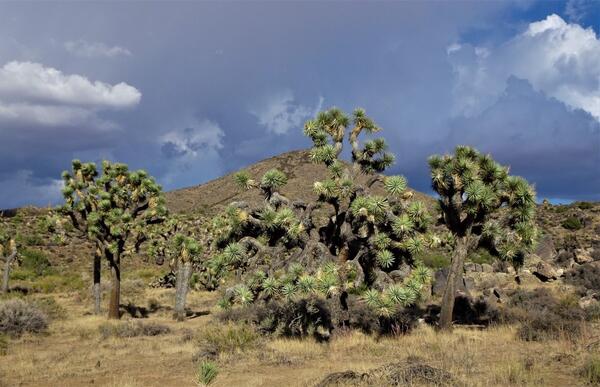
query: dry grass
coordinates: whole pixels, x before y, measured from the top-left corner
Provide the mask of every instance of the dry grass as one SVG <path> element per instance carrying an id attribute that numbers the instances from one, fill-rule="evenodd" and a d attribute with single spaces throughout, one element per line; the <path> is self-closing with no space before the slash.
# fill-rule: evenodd
<path id="1" fill-rule="evenodd" d="M 439 333 L 427 326 L 420 326 L 410 335 L 377 339 L 357 332 L 336 336 L 328 344 L 319 344 L 311 340 L 275 339 L 260 339 L 258 345 L 247 346 L 243 349 L 220 354 L 215 360 L 220 371 L 213 386 L 275 386 L 280 385 L 313 386 L 330 373 L 351 370 L 361 373 L 391 362 L 414 361 L 451 372 L 455 386 L 529 385 L 560 386 L 581 384 L 581 364 L 599 349 L 587 347 L 591 339 L 577 341 L 553 340 L 541 343 L 520 341 L 516 337 L 516 327 L 496 327 L 485 330 L 457 329 L 452 333 Z M 97 328 L 106 322 L 105 318 L 87 314 L 89 306 L 83 305 L 72 297 L 56 297 L 68 314 L 66 318 L 51 323 L 48 335 L 38 336 L 26 335 L 10 342 L 7 353 L 0 361 L 0 386 L 33 386 L 46 385 L 77 386 L 90 384 L 108 386 L 194 386 L 198 364 L 192 361 L 206 332 L 216 323 L 209 314 L 178 323 L 171 321 L 168 313 L 157 313 L 144 320 L 165 325 L 171 328 L 171 333 L 154 337 L 102 338 Z M 214 302 L 215 294 L 193 292 L 190 298 L 191 309 L 206 310 Z M 147 290 L 144 297 L 163 303 L 170 302 L 171 292 L 162 290 Z M 583 336 L 590 338 L 591 330 Z M 194 340 L 184 338 L 194 335 Z"/>

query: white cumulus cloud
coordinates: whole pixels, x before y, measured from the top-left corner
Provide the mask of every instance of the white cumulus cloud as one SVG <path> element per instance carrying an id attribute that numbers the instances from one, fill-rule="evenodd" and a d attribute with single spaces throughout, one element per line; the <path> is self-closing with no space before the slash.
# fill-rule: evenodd
<path id="1" fill-rule="evenodd" d="M 119 46 L 109 46 L 101 42 L 88 42 L 84 40 L 78 40 L 76 41 L 68 41 L 64 43 L 65 49 L 70 53 L 76 56 L 89 58 L 100 57 L 108 57 L 110 58 L 120 56 L 132 56 L 132 53 L 126 48 Z"/>
<path id="2" fill-rule="evenodd" d="M 504 90 L 508 77 L 513 76 L 529 81 L 534 88 L 566 104 L 572 108 L 581 108 L 600 121 L 600 41 L 592 28 L 584 28 L 574 23 L 568 23 L 559 16 L 552 14 L 543 20 L 531 23 L 526 29 L 501 45 L 494 47 L 477 47 L 467 44 L 455 45 L 448 49 L 448 56 L 455 72 L 455 113 L 470 116 L 477 114 L 494 103 Z"/>
<path id="3" fill-rule="evenodd" d="M 259 107 L 251 109 L 250 113 L 257 117 L 259 124 L 267 128 L 268 131 L 279 135 L 287 133 L 291 128 L 299 128 L 304 120 L 321 110 L 324 98 L 320 97 L 316 107 L 309 107 L 295 103 L 295 99 L 293 93 L 289 90 L 285 90 L 268 97 Z"/>
<path id="4" fill-rule="evenodd" d="M 0 122 L 19 124 L 36 124 L 44 126 L 75 125 L 90 123 L 105 128 L 113 126 L 97 117 L 97 111 L 105 109 L 122 109 L 134 107 L 140 102 L 141 93 L 134 87 L 122 82 L 114 85 L 98 81 L 90 81 L 87 77 L 75 74 L 71 75 L 64 74 L 59 70 L 38 63 L 12 61 L 0 68 Z"/>

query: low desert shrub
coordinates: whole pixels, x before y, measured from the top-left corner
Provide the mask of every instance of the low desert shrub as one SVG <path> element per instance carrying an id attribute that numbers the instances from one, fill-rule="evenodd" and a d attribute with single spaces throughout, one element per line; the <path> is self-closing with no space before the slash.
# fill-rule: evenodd
<path id="1" fill-rule="evenodd" d="M 32 285 L 34 290 L 41 293 L 51 293 L 63 291 L 74 291 L 83 289 L 86 285 L 81 275 L 73 273 L 67 273 L 63 274 L 54 274 L 46 275 L 35 280 Z"/>
<path id="2" fill-rule="evenodd" d="M 45 296 L 35 299 L 32 303 L 48 316 L 50 320 L 61 320 L 66 318 L 67 313 L 64 307 L 63 307 L 52 297 Z"/>
<path id="3" fill-rule="evenodd" d="M 582 325 L 581 321 L 564 318 L 556 314 L 549 312 L 544 313 L 540 313 L 530 318 L 530 320 L 523 322 L 517 333 L 519 339 L 526 341 L 543 341 L 564 338 L 572 340 L 580 336 L 582 329 Z"/>
<path id="4" fill-rule="evenodd" d="M 594 206 L 594 204 L 590 202 L 583 201 L 579 201 L 574 203 L 577 207 L 583 210 L 587 210 L 593 208 Z"/>
<path id="5" fill-rule="evenodd" d="M 47 256 L 42 252 L 38 250 L 30 249 L 24 249 L 20 252 L 21 262 L 21 267 L 34 273 L 38 276 L 41 276 L 49 273 L 51 266 L 50 262 Z"/>
<path id="6" fill-rule="evenodd" d="M 13 299 L 0 303 L 0 334 L 4 334 L 17 337 L 26 332 L 33 333 L 37 333 L 44 332 L 48 326 L 48 320 L 46 315 L 39 309 L 35 306 L 18 299 Z"/>
<path id="7" fill-rule="evenodd" d="M 220 319 L 227 321 L 237 321 L 256 325 L 260 333 L 286 337 L 304 337 L 311 336 L 320 341 L 327 340 L 333 328 L 330 307 L 324 299 L 313 297 L 295 300 L 283 301 L 271 301 L 265 304 L 256 304 L 244 307 L 235 307 L 220 313 Z"/>
<path id="8" fill-rule="evenodd" d="M 545 288 L 538 288 L 531 291 L 520 289 L 511 294 L 506 306 L 501 312 L 500 321 L 508 323 L 522 323 L 516 335 L 522 340 L 529 341 L 540 341 L 563 338 L 574 339 L 581 335 L 583 322 L 586 318 L 586 313 L 578 307 L 577 298 L 570 293 L 559 299 Z"/>
<path id="9" fill-rule="evenodd" d="M 439 252 L 432 251 L 430 252 L 426 252 L 418 256 L 418 260 L 419 259 L 428 267 L 435 270 L 442 269 L 449 266 L 451 261 L 450 257 L 446 254 Z"/>
<path id="10" fill-rule="evenodd" d="M 587 359 L 584 363 L 580 370 L 580 375 L 586 384 L 593 385 L 600 385 L 600 356 L 595 355 Z"/>
<path id="11" fill-rule="evenodd" d="M 571 216 L 570 216 L 561 223 L 562 227 L 566 229 L 574 231 L 583 228 L 583 225 L 579 218 Z"/>
<path id="12" fill-rule="evenodd" d="M 203 386 L 207 386 L 213 383 L 218 374 L 218 368 L 213 362 L 207 361 L 203 361 L 199 366 L 197 374 L 197 381 L 198 385 Z"/>
<path id="13" fill-rule="evenodd" d="M 574 268 L 565 273 L 565 282 L 579 287 L 581 295 L 585 295 L 587 290 L 600 291 L 600 266 L 589 264 L 581 265 Z"/>
<path id="14" fill-rule="evenodd" d="M 99 331 L 102 338 L 105 339 L 110 337 L 127 338 L 143 336 L 156 336 L 170 333 L 171 330 L 168 326 L 152 322 L 144 323 L 137 321 L 136 322 L 104 323 L 99 326 Z"/>
<path id="15" fill-rule="evenodd" d="M 212 325 L 200 333 L 200 346 L 203 349 L 218 353 L 239 353 L 244 352 L 256 346 L 260 339 L 259 335 L 252 326 L 245 324 L 239 324 L 230 323 L 223 325 Z"/>

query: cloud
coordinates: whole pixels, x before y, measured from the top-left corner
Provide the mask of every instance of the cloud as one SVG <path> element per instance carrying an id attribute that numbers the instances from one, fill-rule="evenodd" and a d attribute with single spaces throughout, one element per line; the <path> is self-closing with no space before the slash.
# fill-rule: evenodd
<path id="1" fill-rule="evenodd" d="M 123 82 L 113 85 L 98 81 L 92 82 L 86 77 L 79 75 L 66 75 L 54 68 L 46 67 L 39 63 L 14 61 L 6 64 L 0 69 L 0 99 L 36 103 L 67 104 L 81 106 L 87 106 L 95 108 L 110 108 L 119 109 L 132 107 L 138 104 L 141 98 L 141 93 L 134 87 Z"/>
<path id="2" fill-rule="evenodd" d="M 84 40 L 78 40 L 76 41 L 68 41 L 64 43 L 65 49 L 70 53 L 76 56 L 89 58 L 100 57 L 106 57 L 111 58 L 119 56 L 132 56 L 132 53 L 126 48 L 119 46 L 109 46 L 101 42 L 88 42 Z"/>
<path id="3" fill-rule="evenodd" d="M 160 152 L 164 159 L 166 169 L 160 181 L 168 188 L 175 188 L 174 182 L 185 181 L 187 185 L 196 185 L 202 178 L 206 179 L 207 171 L 209 177 L 217 177 L 221 172 L 222 161 L 218 152 L 224 147 L 222 141 L 225 133 L 217 122 L 205 119 L 200 121 L 189 117 L 182 126 L 183 129 L 172 130 L 159 137 Z"/>
<path id="4" fill-rule="evenodd" d="M 93 82 L 81 75 L 66 75 L 56 69 L 44 66 L 38 63 L 13 61 L 6 64 L 0 69 L 0 122 L 6 124 L 52 126 L 66 125 L 71 126 L 89 124 L 94 127 L 102 129 L 115 128 L 114 124 L 100 119 L 97 115 L 97 110 L 110 109 L 121 109 L 130 108 L 138 104 L 141 98 L 141 93 L 135 88 L 125 83 L 120 83 L 113 85 L 97 81 Z"/>
<path id="5" fill-rule="evenodd" d="M 452 130 L 450 136 L 444 140 L 444 151 L 450 151 L 449 147 L 459 144 L 474 144 L 482 151 L 492 153 L 494 157 L 504 163 L 511 165 L 512 172 L 526 177 L 536 184 L 546 197 L 563 197 L 567 191 L 570 198 L 594 199 L 593 194 L 600 191 L 600 123 L 589 113 L 581 109 L 572 109 L 557 99 L 546 96 L 542 91 L 536 91 L 528 81 L 511 76 L 507 81 L 504 91 L 494 104 L 480 113 L 471 117 L 456 118 L 451 124 Z"/>
<path id="6" fill-rule="evenodd" d="M 0 195 L 3 199 L 1 204 L 3 209 L 17 207 L 25 203 L 37 203 L 40 205 L 54 205 L 62 198 L 61 191 L 63 184 L 62 180 L 58 179 L 40 179 L 34 178 L 32 170 L 20 170 L 9 176 L 0 180 Z"/>
<path id="7" fill-rule="evenodd" d="M 257 117 L 260 125 L 267 128 L 268 131 L 279 135 L 286 134 L 290 129 L 299 127 L 305 119 L 316 114 L 322 107 L 324 99 L 321 95 L 316 107 L 312 108 L 294 103 L 295 99 L 293 93 L 289 90 L 285 90 L 269 96 L 259 108 L 251 109 L 250 113 Z"/>
<path id="8" fill-rule="evenodd" d="M 578 23 L 582 21 L 586 16 L 590 9 L 594 5 L 594 1 L 584 0 L 568 0 L 565 6 L 564 12 L 570 21 Z"/>
<path id="9" fill-rule="evenodd" d="M 183 129 L 170 131 L 160 137 L 161 149 L 163 156 L 169 159 L 180 158 L 184 157 L 191 158 L 196 158 L 199 154 L 210 151 L 215 151 L 222 148 L 222 139 L 224 132 L 217 123 L 209 120 L 204 120 L 195 123 L 191 126 L 187 126 Z"/>
<path id="10" fill-rule="evenodd" d="M 553 14 L 543 20 L 530 23 L 526 29 L 498 47 L 476 47 L 468 44 L 454 45 L 448 48 L 448 56 L 455 75 L 455 114 L 474 115 L 491 106 L 502 91 L 507 79 L 512 76 L 528 80 L 534 88 L 565 103 L 572 108 L 585 110 L 600 121 L 600 42 L 592 28 L 585 29 L 577 24 L 565 22 L 560 16 Z"/>

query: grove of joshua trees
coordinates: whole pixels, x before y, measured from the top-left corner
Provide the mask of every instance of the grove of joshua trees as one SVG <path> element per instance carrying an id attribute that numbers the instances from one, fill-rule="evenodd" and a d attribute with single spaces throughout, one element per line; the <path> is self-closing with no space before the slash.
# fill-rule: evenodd
<path id="1" fill-rule="evenodd" d="M 269 169 L 259 179 L 246 171 L 235 173 L 234 180 L 241 190 L 260 190 L 263 199 L 260 203 L 233 202 L 206 227 L 188 217 L 167 214 L 160 186 L 143 171 L 132 172 L 123 164 L 103 163 L 103 174 L 99 178 L 95 164 L 73 161 L 72 171 L 63 173 L 65 205 L 60 210 L 84 236 L 94 243 L 93 275 L 96 314 L 100 307 L 100 274 L 102 259 L 111 267 L 112 281 L 109 317 L 119 318 L 120 259 L 125 255 L 139 250 L 146 243 L 148 254 L 160 261 L 168 260 L 175 275 L 175 297 L 174 318 L 180 321 L 186 318 L 186 299 L 192 274 L 206 290 L 215 290 L 235 277 L 236 285 L 224 289 L 220 305 L 225 308 L 238 304 L 245 305 L 318 298 L 332 300 L 342 315 L 349 315 L 348 296 L 357 295 L 383 320 L 419 301 L 430 278 L 430 271 L 419 259 L 424 250 L 444 245 L 452 249 L 452 258 L 441 306 L 439 325 L 443 330 L 451 327 L 455 299 L 467 255 L 476 248 L 485 247 L 494 255 L 517 264 L 534 244 L 537 233 L 534 222 L 535 192 L 525 179 L 508 175 L 508 169 L 470 147 L 458 146 L 454 155 L 432 156 L 429 161 L 433 188 L 438 196 L 437 218 L 423 202 L 414 199 L 403 176 L 385 176 L 381 174 L 395 161 L 383 138 L 363 138 L 382 130 L 361 108 L 348 115 L 338 108 L 330 108 L 304 124 L 304 133 L 312 142 L 310 160 L 327 168 L 327 178 L 313 182 L 314 199 L 307 202 L 286 197 L 283 193 L 289 177 L 279 169 Z M 345 146 L 349 146 L 350 163 L 341 159 Z"/>

